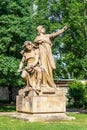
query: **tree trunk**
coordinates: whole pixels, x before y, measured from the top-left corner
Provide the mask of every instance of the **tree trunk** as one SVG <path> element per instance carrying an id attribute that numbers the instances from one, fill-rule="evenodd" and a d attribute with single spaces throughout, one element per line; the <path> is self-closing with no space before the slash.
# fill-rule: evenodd
<path id="1" fill-rule="evenodd" d="M 8 87 L 9 95 L 9 102 L 10 104 L 13 100 L 12 99 L 12 86 L 10 86 Z"/>

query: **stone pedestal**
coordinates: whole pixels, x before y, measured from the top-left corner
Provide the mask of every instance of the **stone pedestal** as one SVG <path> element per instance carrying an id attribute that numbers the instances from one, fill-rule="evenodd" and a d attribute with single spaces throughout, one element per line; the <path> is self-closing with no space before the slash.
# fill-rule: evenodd
<path id="1" fill-rule="evenodd" d="M 36 95 L 34 90 L 31 90 L 27 95 L 27 97 L 25 93 L 25 96 L 21 94 L 17 96 L 16 104 L 16 108 L 17 112 L 16 115 L 13 116 L 14 118 L 26 120 L 30 122 L 39 121 L 46 121 L 63 120 L 69 120 L 74 118 L 66 116 L 66 98 L 64 89 L 57 88 L 55 91 L 53 90 L 50 91 L 46 89 L 47 90 L 43 90 L 41 95 Z"/>
<path id="2" fill-rule="evenodd" d="M 50 113 L 65 113 L 66 109 L 65 104 L 66 100 L 65 102 L 65 96 L 63 94 L 59 95 L 56 95 L 52 94 L 50 95 L 34 96 L 28 97 L 30 96 L 25 97 L 21 96 L 22 95 L 17 96 L 17 100 L 15 101 L 17 101 L 16 110 L 19 112 L 27 113 L 31 114 L 35 114 Z"/>

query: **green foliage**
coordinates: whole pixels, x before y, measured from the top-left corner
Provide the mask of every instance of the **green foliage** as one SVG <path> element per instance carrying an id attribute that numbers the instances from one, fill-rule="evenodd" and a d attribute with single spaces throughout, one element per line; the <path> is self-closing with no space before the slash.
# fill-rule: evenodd
<path id="1" fill-rule="evenodd" d="M 23 85 L 22 81 L 20 79 L 18 73 L 17 75 L 17 71 L 19 64 L 19 58 L 21 58 L 21 57 L 20 53 L 19 53 L 22 48 L 23 42 L 26 40 L 32 40 L 35 34 L 35 31 L 33 31 L 37 28 L 33 29 L 35 25 L 33 21 L 32 15 L 33 13 L 33 1 L 27 0 L 15 0 L 10 1 L 8 0 L 4 0 L 0 2 L 0 29 L 0 55 L 1 53 L 0 60 L 0 85 L 13 86 L 19 86 Z M 31 34 L 32 32 L 32 36 Z"/>
<path id="2" fill-rule="evenodd" d="M 18 58 L 20 57 L 19 53 L 21 49 L 21 47 L 24 41 L 27 40 L 32 40 L 33 36 L 34 38 L 35 33 L 33 29 L 34 25 L 33 18 L 32 19 L 33 10 L 33 6 L 31 1 L 27 0 L 23 1 L 24 0 L 14 0 L 16 1 L 12 0 L 10 3 L 9 0 L 5 0 L 0 4 L 2 5 L 0 9 L 0 28 L 1 26 L 0 35 L 0 53 L 4 53 L 9 56 L 10 55 Z M 32 33 L 33 35 L 30 34 Z"/>
<path id="3" fill-rule="evenodd" d="M 23 84 L 22 82 L 19 78 L 19 74 L 17 72 L 18 67 L 19 63 L 19 62 L 20 61 L 15 58 L 10 56 L 10 57 L 2 55 L 0 57 L 0 76 L 1 80 L 0 78 L 0 84 L 6 86 L 19 86 Z"/>
<path id="4" fill-rule="evenodd" d="M 69 84 L 68 95 L 69 96 L 67 96 L 69 100 L 68 101 L 70 106 L 77 107 L 81 107 L 86 108 L 87 106 L 87 85 L 85 85 L 78 81 L 76 81 L 74 82 Z"/>
<path id="5" fill-rule="evenodd" d="M 64 33 L 57 38 L 54 42 L 53 49 L 53 53 L 57 56 L 56 59 L 56 64 L 57 68 L 55 72 L 54 73 L 54 77 L 56 78 L 60 77 L 67 78 L 87 78 L 87 25 L 87 7 L 86 9 L 87 4 L 87 0 L 82 1 L 78 0 L 26 0 L 4 0 L 0 2 L 0 52 L 1 56 L 0 63 L 0 71 L 1 75 L 0 80 L 0 84 L 4 83 L 5 85 L 9 84 L 11 85 L 15 81 L 14 85 L 16 85 L 20 86 L 22 83 L 20 79 L 18 77 L 17 70 L 19 62 L 19 60 L 21 57 L 20 53 L 19 53 L 22 48 L 23 43 L 25 40 L 29 40 L 34 41 L 34 39 L 36 35 L 36 27 L 41 24 L 45 26 L 46 28 L 47 33 L 50 33 L 57 30 L 57 29 L 61 29 L 64 25 L 68 25 L 69 29 Z M 8 78 L 11 77 L 13 78 Z"/>
<path id="6" fill-rule="evenodd" d="M 87 82 L 85 85 L 85 91 L 84 98 L 85 100 L 84 101 L 84 105 L 86 109 L 87 107 Z"/>
<path id="7" fill-rule="evenodd" d="M 58 48 L 58 53 L 60 53 L 60 60 L 62 57 L 62 61 L 61 66 L 65 63 L 65 67 L 62 69 L 66 72 L 65 73 L 64 77 L 70 78 L 74 78 L 78 79 L 87 78 L 87 45 L 87 7 L 86 9 L 87 4 L 87 0 L 82 1 L 78 0 L 59 0 L 57 3 L 59 8 L 55 10 L 57 11 L 56 12 L 59 10 L 60 7 L 61 13 L 61 25 L 64 24 L 62 25 L 66 24 L 69 27 L 66 33 L 62 38 L 62 42 L 60 39 L 60 43 L 59 45 L 60 47 L 57 47 L 57 45 L 54 47 Z M 62 76 L 63 78 L 63 74 L 62 72 Z M 63 45 L 61 47 L 61 44 Z"/>

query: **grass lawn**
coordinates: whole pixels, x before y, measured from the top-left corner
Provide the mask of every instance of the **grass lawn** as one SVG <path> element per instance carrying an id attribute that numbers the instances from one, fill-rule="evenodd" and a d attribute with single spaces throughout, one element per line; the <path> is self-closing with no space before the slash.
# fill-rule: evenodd
<path id="1" fill-rule="evenodd" d="M 69 116 L 73 116 L 76 117 L 76 120 L 68 121 L 63 121 L 47 122 L 34 122 L 32 123 L 20 120 L 15 119 L 5 116 L 0 117 L 0 130 L 87 130 L 87 114 L 77 114 L 71 113 L 73 114 L 69 114 Z"/>

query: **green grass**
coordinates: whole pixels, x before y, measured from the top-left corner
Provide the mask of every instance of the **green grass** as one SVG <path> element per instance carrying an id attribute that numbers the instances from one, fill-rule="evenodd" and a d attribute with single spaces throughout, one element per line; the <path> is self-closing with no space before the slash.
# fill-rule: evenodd
<path id="1" fill-rule="evenodd" d="M 0 117 L 0 130 L 87 130 L 87 114 L 77 114 L 71 113 L 73 114 L 69 114 L 69 116 L 72 116 L 76 117 L 76 120 L 68 121 L 63 121 L 47 122 L 34 122 L 32 123 L 20 120 L 15 119 L 5 116 Z"/>

